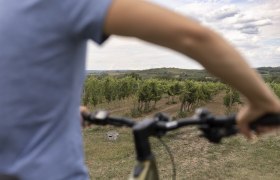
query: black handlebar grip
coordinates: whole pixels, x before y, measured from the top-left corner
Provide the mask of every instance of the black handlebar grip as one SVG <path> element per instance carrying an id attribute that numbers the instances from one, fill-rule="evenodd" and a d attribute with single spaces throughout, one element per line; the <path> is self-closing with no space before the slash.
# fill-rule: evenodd
<path id="1" fill-rule="evenodd" d="M 252 130 L 256 131 L 258 125 L 259 126 L 269 126 L 267 127 L 276 126 L 280 126 L 280 114 L 266 114 L 255 121 L 253 122 L 249 125 Z"/>

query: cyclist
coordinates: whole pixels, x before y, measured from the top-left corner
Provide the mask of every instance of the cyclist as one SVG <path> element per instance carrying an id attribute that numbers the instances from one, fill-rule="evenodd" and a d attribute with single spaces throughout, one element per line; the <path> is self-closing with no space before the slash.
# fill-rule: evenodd
<path id="1" fill-rule="evenodd" d="M 110 35 L 131 36 L 172 49 L 194 59 L 200 63 L 210 72 L 232 85 L 248 98 L 248 103 L 238 114 L 240 130 L 249 138 L 251 134 L 247 127 L 248 122 L 267 112 L 280 112 L 279 100 L 265 84 L 256 72 L 250 68 L 236 50 L 217 34 L 195 22 L 187 18 L 148 2 L 139 0 L 70 0 L 66 1 L 48 0 L 26 0 L 18 2 L 17 0 L 0 0 L 0 73 L 0 118 L 0 173 L 17 175 L 20 179 L 32 180 L 45 179 L 55 180 L 60 179 L 88 179 L 87 171 L 84 164 L 81 131 L 79 120 L 79 113 L 80 97 L 84 75 L 86 44 L 87 40 L 91 39 L 100 44 Z"/>

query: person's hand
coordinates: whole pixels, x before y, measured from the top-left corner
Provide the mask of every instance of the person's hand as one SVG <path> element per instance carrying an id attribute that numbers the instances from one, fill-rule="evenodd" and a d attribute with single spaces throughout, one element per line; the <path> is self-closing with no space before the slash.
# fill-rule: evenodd
<path id="1" fill-rule="evenodd" d="M 244 106 L 239 112 L 237 115 L 237 125 L 240 131 L 243 135 L 249 139 L 251 139 L 253 135 L 253 133 L 251 129 L 249 128 L 249 124 L 258 118 L 268 113 L 280 113 L 280 104 L 279 102 L 275 102 L 268 106 L 268 105 L 261 107 L 254 106 L 249 104 L 249 105 Z M 257 128 L 257 132 L 255 132 L 259 135 L 265 133 L 270 132 L 274 130 L 279 128 L 279 126 L 274 127 L 258 126 Z"/>
<path id="2" fill-rule="evenodd" d="M 88 108 L 84 106 L 80 106 L 80 109 L 81 119 L 80 119 L 82 127 L 84 128 L 91 127 L 91 125 L 83 119 L 83 118 L 82 114 L 85 113 L 90 113 L 88 109 L 86 109 Z"/>

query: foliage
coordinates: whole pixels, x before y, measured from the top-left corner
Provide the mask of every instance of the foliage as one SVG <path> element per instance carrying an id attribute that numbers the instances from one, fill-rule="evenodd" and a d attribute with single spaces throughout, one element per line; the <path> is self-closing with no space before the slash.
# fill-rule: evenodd
<path id="1" fill-rule="evenodd" d="M 105 100 L 109 103 L 117 99 L 120 100 L 124 100 L 124 99 L 129 97 L 134 94 L 138 89 L 138 84 L 139 86 L 138 80 L 133 77 L 129 76 L 119 79 L 116 78 L 111 76 L 105 76 L 101 78 L 99 75 L 98 79 L 96 76 L 88 76 L 85 81 L 84 86 L 83 98 L 83 103 L 87 105 L 92 105 L 96 106 L 97 104 L 101 103 Z"/>
<path id="2" fill-rule="evenodd" d="M 83 95 L 82 99 L 84 104 L 96 106 L 98 104 L 104 102 L 110 103 L 116 100 L 124 100 L 130 97 L 135 97 L 137 105 L 133 107 L 131 114 L 137 115 L 137 116 L 143 112 L 148 112 L 155 108 L 158 101 L 162 98 L 164 94 L 168 96 L 168 104 L 171 98 L 171 103 L 176 103 L 175 99 L 179 99 L 181 103 L 181 112 L 185 111 L 189 111 L 195 106 L 203 102 L 211 100 L 211 97 L 222 89 L 223 85 L 221 83 L 211 82 L 202 82 L 190 80 L 181 81 L 177 80 L 149 79 L 142 79 L 138 78 L 137 74 L 130 74 L 120 78 L 111 76 L 107 76 L 99 77 L 90 75 L 86 78 L 85 82 Z"/>
<path id="3" fill-rule="evenodd" d="M 174 98 L 182 93 L 183 88 L 183 84 L 179 81 L 171 81 L 171 82 L 167 84 L 165 93 L 168 94 L 169 98 L 168 99 L 168 104 L 170 104 L 170 96 L 172 100 L 171 103 L 175 103 L 175 102 Z"/>
<path id="4" fill-rule="evenodd" d="M 269 85 L 276 95 L 280 98 L 280 84 L 278 83 L 270 83 Z"/>
<path id="5" fill-rule="evenodd" d="M 189 111 L 196 105 L 200 104 L 200 103 L 209 101 L 213 95 L 214 95 L 222 89 L 223 85 L 219 83 L 210 82 L 206 82 L 190 81 L 188 80 L 184 82 L 183 89 L 180 95 L 181 106 L 180 111 Z"/>
<path id="6" fill-rule="evenodd" d="M 179 118 L 184 118 L 188 116 L 188 113 L 185 111 L 178 111 L 177 114 L 176 119 Z"/>
<path id="7" fill-rule="evenodd" d="M 96 77 L 92 76 L 88 76 L 86 80 L 85 79 L 84 87 L 83 98 L 83 102 L 86 106 L 87 105 L 91 104 L 95 106 L 99 103 L 103 103 L 102 102 L 103 89 L 101 83 Z"/>
<path id="8" fill-rule="evenodd" d="M 150 109 L 150 105 L 151 101 L 154 101 L 154 107 L 156 106 L 157 100 L 158 102 L 161 98 L 163 93 L 163 87 L 158 80 L 152 79 L 150 79 L 142 82 L 137 94 L 138 100 L 139 105 L 138 108 L 140 111 L 148 112 Z"/>
<path id="9" fill-rule="evenodd" d="M 240 99 L 240 97 L 239 92 L 234 89 L 230 87 L 227 87 L 226 90 L 226 94 L 223 99 L 224 102 L 223 102 L 226 107 L 228 108 L 232 107 L 235 103 L 239 103 L 238 104 L 242 103 Z"/>

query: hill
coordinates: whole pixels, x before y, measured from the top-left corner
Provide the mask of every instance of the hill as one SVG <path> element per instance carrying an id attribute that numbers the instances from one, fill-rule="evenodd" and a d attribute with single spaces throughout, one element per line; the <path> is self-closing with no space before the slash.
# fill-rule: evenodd
<path id="1" fill-rule="evenodd" d="M 99 76 L 106 76 L 106 75 L 122 77 L 128 75 L 135 75 L 145 79 L 148 78 L 152 78 L 173 79 L 184 79 L 205 80 L 216 80 L 218 79 L 209 74 L 206 70 L 190 69 L 168 68 L 154 68 L 156 69 L 138 70 L 88 70 L 87 73 L 88 74 Z M 280 67 L 258 67 L 260 68 L 256 68 L 256 69 L 263 77 L 266 81 L 271 81 L 280 82 Z"/>
<path id="2" fill-rule="evenodd" d="M 280 82 L 280 67 L 261 67 L 257 68 L 257 70 L 262 76 L 266 81 L 271 82 Z"/>
<path id="3" fill-rule="evenodd" d="M 261 67 L 257 68 L 258 72 L 262 74 L 269 74 L 280 73 L 280 66 L 278 67 Z"/>
<path id="4" fill-rule="evenodd" d="M 185 69 L 173 68 L 154 68 L 156 69 L 138 70 L 118 70 L 100 71 L 90 70 L 86 72 L 89 74 L 100 76 L 107 76 L 105 75 L 117 76 L 122 77 L 128 75 L 135 75 L 139 76 L 144 79 L 148 78 L 152 78 L 173 79 L 192 79 L 199 80 L 212 79 L 216 79 L 210 75 L 206 70 Z"/>

